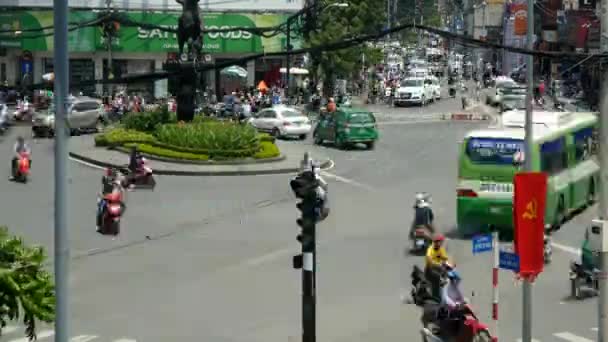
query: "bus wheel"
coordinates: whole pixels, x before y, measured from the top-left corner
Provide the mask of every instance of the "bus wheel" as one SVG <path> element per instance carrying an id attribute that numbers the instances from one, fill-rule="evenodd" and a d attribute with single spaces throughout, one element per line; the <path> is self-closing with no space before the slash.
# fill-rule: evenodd
<path id="1" fill-rule="evenodd" d="M 587 204 L 590 206 L 594 204 L 596 200 L 596 193 L 595 182 L 593 178 L 591 178 L 588 192 L 587 199 Z"/>
<path id="2" fill-rule="evenodd" d="M 553 230 L 559 230 L 566 219 L 565 208 L 564 200 L 563 196 L 560 196 L 555 216 Z"/>

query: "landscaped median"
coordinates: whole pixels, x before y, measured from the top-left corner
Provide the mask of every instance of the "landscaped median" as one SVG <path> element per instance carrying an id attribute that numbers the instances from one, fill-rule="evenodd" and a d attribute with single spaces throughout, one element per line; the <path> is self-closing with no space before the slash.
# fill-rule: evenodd
<path id="1" fill-rule="evenodd" d="M 129 114 L 117 125 L 94 137 L 94 144 L 90 136 L 72 137 L 70 145 L 70 157 L 74 160 L 91 166 L 124 168 L 128 161 L 128 154 L 134 146 L 146 157 L 155 161 L 150 164 L 156 174 L 201 176 L 224 175 L 252 175 L 290 173 L 298 171 L 301 159 L 309 147 L 298 143 L 276 142 L 274 138 L 266 134 L 261 134 L 251 125 L 220 121 L 211 118 L 197 117 L 193 123 L 177 123 L 174 116 L 164 111 Z M 323 170 L 333 166 L 333 161 L 317 156 Z"/>

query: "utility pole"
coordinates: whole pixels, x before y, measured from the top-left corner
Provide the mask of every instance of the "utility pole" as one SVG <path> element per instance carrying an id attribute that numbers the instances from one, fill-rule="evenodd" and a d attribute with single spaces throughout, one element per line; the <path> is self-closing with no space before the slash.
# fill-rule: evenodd
<path id="1" fill-rule="evenodd" d="M 112 34 L 108 34 L 106 40 L 107 38 L 108 58 L 107 66 L 108 68 L 108 79 L 111 79 L 110 80 L 114 78 L 113 72 L 112 51 L 113 35 Z M 112 11 L 112 0 L 106 0 L 106 7 L 109 15 Z M 109 83 L 108 88 L 108 92 L 111 98 L 113 94 L 113 85 Z M 110 23 L 107 25 L 114 25 L 114 23 Z"/>
<path id="2" fill-rule="evenodd" d="M 527 80 L 528 86 L 526 100 L 525 127 L 525 142 L 524 171 L 528 172 L 533 171 L 532 162 L 533 125 L 533 109 L 534 71 L 534 56 L 530 54 L 527 57 Z M 532 287 L 531 280 L 524 278 L 522 289 L 522 342 L 532 342 Z M 527 0 L 527 49 L 532 52 L 534 44 L 533 40 L 534 34 L 534 0 Z"/>
<path id="3" fill-rule="evenodd" d="M 291 50 L 291 27 L 292 21 L 294 17 L 289 17 L 286 23 L 287 27 L 286 28 L 286 47 L 287 55 L 285 56 L 286 60 L 286 96 L 288 101 L 290 101 L 291 87 L 290 80 L 291 56 L 290 54 Z"/>
<path id="4" fill-rule="evenodd" d="M 54 0 L 54 72 L 55 76 L 54 83 L 55 119 L 55 130 L 54 171 L 55 183 L 54 206 L 54 269 L 55 274 L 56 314 L 55 326 L 56 342 L 69 342 L 69 285 L 69 266 L 70 254 L 67 221 L 67 178 L 68 129 L 66 125 L 67 119 L 66 110 L 68 105 L 69 87 L 68 23 L 68 0 Z"/>
<path id="5" fill-rule="evenodd" d="M 603 96 L 600 96 L 600 118 L 599 145 L 600 179 L 599 218 L 602 220 L 608 220 L 608 95 L 608 68 L 604 67 L 602 81 L 602 92 Z M 600 277 L 599 282 L 598 313 L 598 342 L 608 342 L 608 280 L 605 276 L 608 269 L 608 254 L 602 240 L 602 249 L 600 253 L 600 266 L 601 274 L 605 277 Z M 608 0 L 601 0 L 601 53 L 608 53 Z M 602 234 L 608 234 L 605 230 Z"/>

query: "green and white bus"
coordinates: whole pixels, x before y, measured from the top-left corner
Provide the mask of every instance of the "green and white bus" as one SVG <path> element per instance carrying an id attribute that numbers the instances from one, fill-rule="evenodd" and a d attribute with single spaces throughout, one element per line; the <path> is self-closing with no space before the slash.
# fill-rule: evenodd
<path id="1" fill-rule="evenodd" d="M 467 134 L 460 147 L 457 193 L 457 222 L 459 234 L 467 236 L 486 231 L 491 224 L 504 232 L 512 231 L 513 178 L 518 169 L 514 156 L 529 157 L 523 156 L 524 146 L 524 123 L 525 113 L 521 111 L 511 111 L 503 113 L 501 127 L 473 131 Z M 599 165 L 596 159 L 598 118 L 595 113 L 549 112 L 533 112 L 533 143 L 531 156 L 533 171 L 545 172 L 549 175 L 545 217 L 546 228 L 557 229 L 572 212 L 593 202 L 598 189 Z"/>

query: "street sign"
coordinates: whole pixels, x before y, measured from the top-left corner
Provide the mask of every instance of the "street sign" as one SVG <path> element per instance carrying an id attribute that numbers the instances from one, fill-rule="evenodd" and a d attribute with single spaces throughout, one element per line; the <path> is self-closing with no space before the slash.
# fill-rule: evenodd
<path id="1" fill-rule="evenodd" d="M 473 254 L 475 254 L 492 251 L 492 235 L 490 234 L 486 234 L 482 235 L 478 235 L 473 237 L 472 242 L 472 250 Z"/>
<path id="2" fill-rule="evenodd" d="M 499 268 L 509 270 L 516 272 L 520 272 L 520 265 L 519 258 L 517 254 L 505 251 L 500 251 L 499 254 Z"/>
<path id="3" fill-rule="evenodd" d="M 522 277 L 535 276 L 542 272 L 544 264 L 544 231 L 545 227 L 544 223 L 547 181 L 547 175 L 544 173 L 534 172 L 516 173 L 514 180 L 514 222 L 515 252 L 519 256 L 520 268 L 519 272 Z"/>

